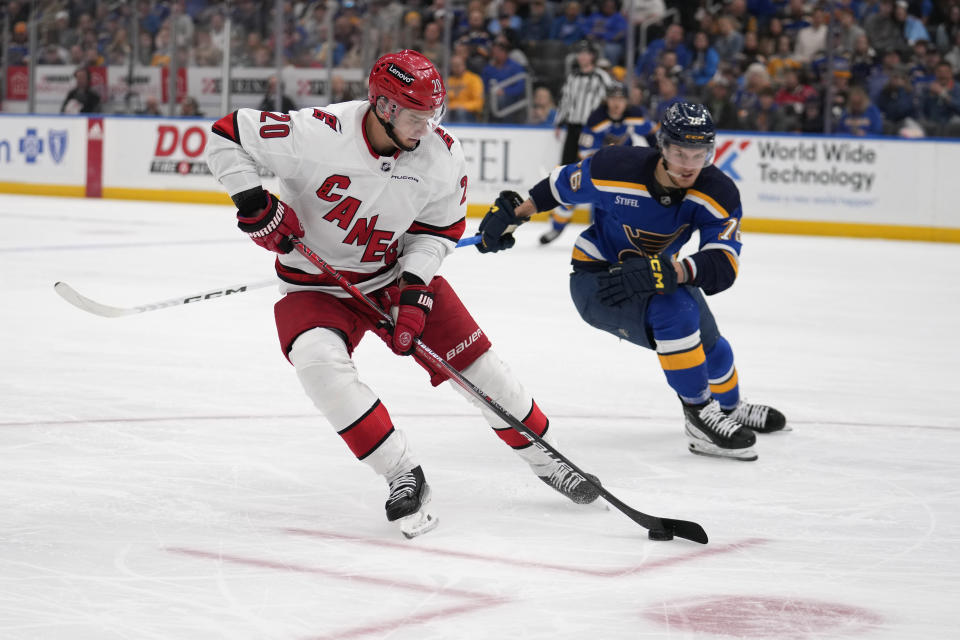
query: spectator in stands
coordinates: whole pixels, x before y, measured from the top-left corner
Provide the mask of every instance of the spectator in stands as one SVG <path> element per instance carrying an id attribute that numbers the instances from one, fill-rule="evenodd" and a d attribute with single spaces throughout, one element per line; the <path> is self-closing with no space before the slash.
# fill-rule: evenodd
<path id="1" fill-rule="evenodd" d="M 725 77 L 718 75 L 707 84 L 707 91 L 702 103 L 710 110 L 715 126 L 719 130 L 732 130 L 741 128 L 736 108 L 731 99 L 730 84 Z"/>
<path id="2" fill-rule="evenodd" d="M 857 86 L 850 88 L 846 107 L 837 122 L 835 133 L 858 136 L 877 135 L 883 133 L 883 116 L 879 109 L 871 101 L 866 91 L 862 87 Z"/>
<path id="3" fill-rule="evenodd" d="M 675 53 L 678 64 L 685 69 L 690 65 L 690 53 L 685 44 L 683 28 L 678 24 L 672 24 L 667 27 L 664 37 L 651 42 L 647 49 L 637 61 L 636 68 L 636 76 L 645 77 L 652 73 L 658 62 L 663 51 L 671 51 Z"/>
<path id="4" fill-rule="evenodd" d="M 425 24 L 423 30 L 423 37 L 418 51 L 428 58 L 437 68 L 442 70 L 445 66 L 446 62 L 447 49 L 442 39 L 443 32 L 441 23 L 436 21 L 432 21 Z"/>
<path id="5" fill-rule="evenodd" d="M 837 43 L 838 48 L 845 51 L 850 51 L 855 48 L 857 40 L 862 36 L 866 38 L 866 31 L 858 22 L 852 6 L 848 5 L 845 6 L 841 5 L 834 8 L 834 14 L 837 24 L 835 28 L 839 39 Z"/>
<path id="6" fill-rule="evenodd" d="M 689 71 L 694 90 L 701 96 L 707 83 L 711 81 L 717 72 L 719 61 L 719 56 L 710 44 L 708 35 L 702 31 L 698 31 L 694 36 L 693 47 Z"/>
<path id="7" fill-rule="evenodd" d="M 721 15 L 717 21 L 717 27 L 718 31 L 717 36 L 712 46 L 713 46 L 721 60 L 733 60 L 738 59 L 743 50 L 744 42 L 744 35 L 738 30 L 738 26 L 733 18 L 727 15 Z"/>
<path id="8" fill-rule="evenodd" d="M 155 50 L 153 34 L 145 30 L 140 30 L 138 37 L 138 48 L 137 52 L 136 63 L 142 66 L 151 66 Z"/>
<path id="9" fill-rule="evenodd" d="M 78 30 L 70 25 L 70 15 L 68 11 L 64 10 L 59 10 L 55 15 L 53 31 L 53 36 L 57 44 L 61 47 L 68 50 L 74 45 L 79 43 L 80 39 Z"/>
<path id="10" fill-rule="evenodd" d="M 500 3 L 496 18 L 489 21 L 487 25 L 487 31 L 494 37 L 503 34 L 512 39 L 518 35 L 523 27 L 522 19 L 517 14 L 517 10 L 516 3 L 512 0 L 504 0 Z"/>
<path id="11" fill-rule="evenodd" d="M 193 50 L 193 62 L 191 66 L 205 67 L 218 66 L 222 63 L 222 51 L 214 45 L 210 32 L 205 29 L 197 29 L 195 32 L 195 44 Z"/>
<path id="12" fill-rule="evenodd" d="M 540 86 L 535 89 L 533 95 L 533 104 L 531 109 L 530 124 L 551 126 L 554 125 L 556 116 L 556 106 L 552 94 L 548 88 L 544 86 Z"/>
<path id="13" fill-rule="evenodd" d="M 566 45 L 572 45 L 587 38 L 589 34 L 589 26 L 583 15 L 580 3 L 575 0 L 569 0 L 564 6 L 564 14 L 556 18 L 551 30 L 550 39 L 563 41 Z"/>
<path id="14" fill-rule="evenodd" d="M 490 122 L 513 123 L 526 121 L 526 113 L 521 109 L 516 109 L 503 113 L 524 98 L 527 79 L 525 69 L 518 63 L 510 59 L 510 43 L 505 37 L 501 36 L 494 40 L 489 63 L 484 68 L 482 75 L 485 90 L 490 106 Z M 499 83 L 512 78 L 516 79 L 502 87 Z"/>
<path id="15" fill-rule="evenodd" d="M 40 53 L 40 57 L 37 62 L 43 65 L 60 65 L 67 64 L 69 57 L 69 53 L 53 41 L 44 46 Z"/>
<path id="16" fill-rule="evenodd" d="M 486 66 L 491 54 L 493 39 L 485 27 L 485 18 L 482 10 L 478 8 L 469 10 L 467 32 L 457 40 L 457 44 L 465 45 L 467 49 L 467 65 L 470 70 L 476 73 L 481 73 Z"/>
<path id="17" fill-rule="evenodd" d="M 775 101 L 783 108 L 796 114 L 800 112 L 807 99 L 817 96 L 817 91 L 807 82 L 806 71 L 801 77 L 801 72 L 796 69 L 789 69 L 784 72 L 783 78 L 775 97 Z"/>
<path id="18" fill-rule="evenodd" d="M 27 22 L 21 21 L 14 24 L 13 33 L 7 51 L 7 64 L 11 66 L 26 66 L 29 55 L 28 36 Z"/>
<path id="19" fill-rule="evenodd" d="M 85 67 L 80 67 L 73 73 L 77 84 L 68 93 L 59 111 L 66 114 L 89 113 L 99 113 L 101 108 L 101 97 L 97 91 L 92 88 L 90 70 Z"/>
<path id="20" fill-rule="evenodd" d="M 335 72 L 331 77 L 330 96 L 329 103 L 336 103 L 345 102 L 358 99 L 349 85 L 341 75 Z"/>
<path id="21" fill-rule="evenodd" d="M 280 83 L 280 104 L 277 103 L 277 85 L 278 79 L 275 75 L 268 78 L 266 90 L 262 100 L 257 108 L 261 111 L 288 113 L 297 109 L 296 105 L 290 97 L 285 94 L 285 87 L 283 82 Z"/>
<path id="22" fill-rule="evenodd" d="M 554 18 L 552 9 L 545 0 L 532 0 L 529 6 L 529 14 L 524 23 L 521 35 L 522 40 L 528 44 L 543 41 L 550 38 L 552 26 Z"/>
<path id="23" fill-rule="evenodd" d="M 683 101 L 677 82 L 673 77 L 667 75 L 662 77 L 658 81 L 657 96 L 653 110 L 654 114 L 654 118 L 657 122 L 661 122 L 668 107 L 676 102 Z"/>
<path id="24" fill-rule="evenodd" d="M 187 117 L 202 117 L 204 114 L 199 109 L 198 101 L 193 96 L 187 96 L 182 99 L 180 110 L 180 115 Z"/>
<path id="25" fill-rule="evenodd" d="M 944 56 L 944 61 L 949 62 L 954 69 L 960 69 L 960 30 L 954 36 L 955 39 L 954 44 Z"/>
<path id="26" fill-rule="evenodd" d="M 896 135 L 904 125 L 907 118 L 918 119 L 916 97 L 909 85 L 907 70 L 902 68 L 893 71 L 887 84 L 876 97 L 875 103 L 884 118 L 884 133 Z"/>
<path id="27" fill-rule="evenodd" d="M 450 74 L 446 81 L 447 98 L 448 102 L 446 119 L 452 122 L 466 123 L 480 121 L 483 112 L 484 102 L 484 86 L 483 81 L 478 75 L 467 69 L 465 58 L 461 55 L 452 55 L 450 62 Z"/>
<path id="28" fill-rule="evenodd" d="M 936 66 L 934 80 L 922 92 L 920 98 L 920 108 L 921 124 L 928 135 L 937 136 L 955 136 L 960 135 L 960 88 L 955 80 L 952 67 L 945 61 Z"/>
<path id="29" fill-rule="evenodd" d="M 945 21 L 938 25 L 935 31 L 935 41 L 937 48 L 943 52 L 949 51 L 957 41 L 957 35 L 960 34 L 960 2 L 953 0 L 949 6 Z"/>
<path id="30" fill-rule="evenodd" d="M 786 71 L 790 69 L 797 70 L 803 67 L 802 63 L 797 60 L 793 57 L 793 42 L 791 38 L 788 34 L 781 34 L 776 41 L 776 49 L 767 62 L 767 70 L 773 81 L 778 82 L 782 81 Z"/>
<path id="31" fill-rule="evenodd" d="M 893 15 L 894 21 L 902 26 L 902 33 L 904 38 L 909 45 L 913 45 L 917 40 L 930 41 L 931 38 L 926 28 L 921 20 L 909 13 L 909 3 L 905 0 L 896 0 Z"/>
<path id="32" fill-rule="evenodd" d="M 137 115 L 156 116 L 161 116 L 163 115 L 160 110 L 159 101 L 156 96 L 151 95 L 146 97 L 143 109 L 139 110 Z"/>
<path id="33" fill-rule="evenodd" d="M 822 110 L 822 103 L 819 96 L 815 96 L 807 99 L 803 106 L 803 109 L 797 123 L 795 131 L 801 133 L 818 133 L 822 134 L 824 131 L 824 118 Z"/>
<path id="34" fill-rule="evenodd" d="M 742 122 L 747 122 L 748 113 L 755 109 L 761 89 L 770 85 L 770 78 L 764 66 L 758 62 L 749 67 L 743 77 L 743 85 L 735 91 L 733 101 L 738 111 L 738 119 Z"/>
<path id="35" fill-rule="evenodd" d="M 768 55 L 773 53 L 773 50 L 766 53 L 760 50 L 760 44 L 756 32 L 747 32 L 744 34 L 743 47 L 739 56 L 735 59 L 738 64 L 740 69 L 744 70 L 754 64 L 760 64 L 765 66 L 768 62 Z"/>
<path id="36" fill-rule="evenodd" d="M 813 11 L 810 17 L 810 24 L 797 32 L 794 50 L 794 58 L 803 63 L 810 63 L 816 54 L 826 48 L 828 16 L 825 10 L 818 6 Z"/>
<path id="37" fill-rule="evenodd" d="M 746 117 L 739 128 L 762 132 L 777 132 L 790 130 L 793 126 L 788 116 L 775 101 L 775 92 L 772 86 L 767 85 L 761 88 L 754 104 L 747 112 Z"/>
<path id="38" fill-rule="evenodd" d="M 849 56 L 849 65 L 852 76 L 852 82 L 856 84 L 866 86 L 869 77 L 873 69 L 877 56 L 876 52 L 869 44 L 866 34 L 862 33 L 855 39 L 854 44 Z"/>
<path id="39" fill-rule="evenodd" d="M 867 79 L 867 90 L 872 100 L 876 101 L 876 97 L 880 92 L 888 83 L 891 76 L 895 69 L 899 69 L 904 66 L 900 52 L 897 50 L 889 50 L 882 53 L 879 64 L 875 65 Z"/>
<path id="40" fill-rule="evenodd" d="M 894 0 L 879 0 L 876 12 L 868 16 L 863 24 L 871 46 L 880 51 L 902 50 L 906 48 L 907 42 L 904 36 L 903 25 L 897 22 L 893 17 Z"/>
<path id="41" fill-rule="evenodd" d="M 626 20 L 619 10 L 616 0 L 602 0 L 599 10 L 589 18 L 590 22 L 590 38 L 595 45 L 600 47 L 601 56 L 613 65 L 622 65 L 626 39 L 627 25 Z"/>

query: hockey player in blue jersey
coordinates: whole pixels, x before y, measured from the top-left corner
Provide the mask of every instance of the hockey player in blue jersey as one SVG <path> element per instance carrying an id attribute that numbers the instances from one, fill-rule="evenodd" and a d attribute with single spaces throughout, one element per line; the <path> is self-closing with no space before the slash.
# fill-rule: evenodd
<path id="1" fill-rule="evenodd" d="M 592 155 L 603 146 L 619 145 L 654 146 L 655 142 L 656 123 L 647 119 L 642 107 L 629 104 L 626 89 L 622 84 L 613 84 L 607 91 L 605 101 L 590 114 L 579 139 L 579 159 L 584 159 Z M 551 214 L 551 228 L 540 237 L 541 244 L 548 244 L 558 237 L 570 222 L 572 215 L 572 209 L 561 207 Z"/>
<path id="2" fill-rule="evenodd" d="M 573 251 L 570 291 L 577 310 L 588 324 L 656 352 L 667 381 L 682 401 L 689 450 L 696 454 L 755 461 L 755 432 L 774 432 L 786 427 L 785 415 L 771 407 L 742 402 L 731 345 L 721 334 L 704 297 L 731 287 L 739 270 L 741 203 L 735 182 L 711 164 L 716 133 L 709 111 L 700 104 L 681 102 L 667 108 L 657 135 L 660 149 L 619 146 L 604 147 L 578 163 L 560 167 L 530 189 L 527 201 L 514 192 L 503 191 L 480 225 L 480 252 L 494 252 L 514 246 L 513 230 L 535 213 L 561 205 L 594 204 L 595 222 L 577 238 Z M 676 255 L 696 230 L 699 234 L 699 250 L 682 258 Z"/>

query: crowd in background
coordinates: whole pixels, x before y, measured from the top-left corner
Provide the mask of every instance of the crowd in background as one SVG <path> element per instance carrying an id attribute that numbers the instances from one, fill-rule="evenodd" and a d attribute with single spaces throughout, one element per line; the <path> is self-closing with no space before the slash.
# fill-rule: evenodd
<path id="1" fill-rule="evenodd" d="M 617 0 L 405 0 L 283 1 L 282 66 L 325 68 L 331 59 L 335 67 L 366 69 L 383 52 L 409 47 L 422 52 L 446 72 L 452 120 L 550 123 L 559 91 L 576 61 L 575 46 L 590 45 L 601 68 L 628 87 L 629 100 L 656 119 L 670 103 L 682 98 L 707 104 L 721 130 L 823 133 L 826 121 L 835 134 L 960 137 L 960 0 L 702 0 L 698 1 L 630 0 L 626 8 Z M 31 2 L 11 0 L 5 6 L 4 66 L 24 65 L 31 56 L 36 64 L 127 65 L 163 66 L 172 63 L 182 67 L 218 66 L 227 52 L 234 67 L 275 67 L 274 1 L 156 0 L 41 0 L 36 3 L 37 52 L 30 52 L 27 39 Z M 521 103 L 524 108 L 500 117 L 511 103 Z M 341 89 L 337 99 L 363 97 Z M 636 56 L 627 61 L 630 41 L 636 44 Z"/>

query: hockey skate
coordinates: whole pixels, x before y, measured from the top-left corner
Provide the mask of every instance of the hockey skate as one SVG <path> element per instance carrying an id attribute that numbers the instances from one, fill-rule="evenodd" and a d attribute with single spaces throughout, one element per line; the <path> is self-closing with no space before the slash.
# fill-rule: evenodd
<path id="1" fill-rule="evenodd" d="M 538 470 L 538 477 L 545 483 L 567 497 L 576 504 L 588 504 L 594 502 L 600 494 L 598 487 L 591 483 L 599 484 L 599 479 L 591 474 L 580 475 L 564 462 L 556 461 L 552 470 L 546 475 L 540 475 L 544 470 Z"/>
<path id="2" fill-rule="evenodd" d="M 786 418 L 781 412 L 771 407 L 764 405 L 751 404 L 741 400 L 734 409 L 723 409 L 723 413 L 740 424 L 758 433 L 770 433 L 786 429 L 790 429 L 786 425 Z"/>
<path id="3" fill-rule="evenodd" d="M 426 481 L 421 467 L 418 466 L 389 480 L 390 494 L 385 504 L 387 519 L 391 522 L 398 521 L 400 529 L 404 536 L 409 539 L 431 531 L 438 525 L 438 519 L 427 511 L 425 507 L 430 500 L 430 488 Z"/>
<path id="4" fill-rule="evenodd" d="M 528 463 L 536 475 L 545 483 L 577 504 L 588 504 L 594 502 L 599 495 L 599 490 L 595 484 L 599 486 L 599 479 L 591 474 L 582 475 L 574 470 L 566 463 L 554 458 L 546 449 L 539 447 L 535 444 L 524 457 L 528 459 Z"/>
<path id="5" fill-rule="evenodd" d="M 694 454 L 748 461 L 756 460 L 758 456 L 753 448 L 756 440 L 755 434 L 749 429 L 736 422 L 725 414 L 715 399 L 711 399 L 708 403 L 696 405 L 689 405 L 684 402 L 685 430 L 688 438 L 689 450 Z"/>
<path id="6" fill-rule="evenodd" d="M 550 243 L 557 239 L 562 233 L 562 229 L 551 228 L 540 236 L 539 241 L 541 245 L 545 245 Z"/>

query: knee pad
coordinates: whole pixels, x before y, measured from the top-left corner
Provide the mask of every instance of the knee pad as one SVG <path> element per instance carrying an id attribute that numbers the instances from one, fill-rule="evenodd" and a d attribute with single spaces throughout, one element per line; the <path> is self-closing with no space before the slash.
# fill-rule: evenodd
<path id="1" fill-rule="evenodd" d="M 378 399 L 372 390 L 359 380 L 357 371 L 343 340 L 336 332 L 325 328 L 315 328 L 303 333 L 294 341 L 289 353 L 289 358 L 306 393 L 317 407 L 338 431 L 351 424 L 371 408 Z"/>

